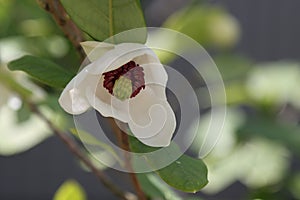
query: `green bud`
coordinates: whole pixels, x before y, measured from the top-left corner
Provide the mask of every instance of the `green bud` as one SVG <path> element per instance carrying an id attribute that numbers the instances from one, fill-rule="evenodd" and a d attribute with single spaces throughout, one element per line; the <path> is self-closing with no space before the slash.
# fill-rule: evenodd
<path id="1" fill-rule="evenodd" d="M 121 76 L 115 83 L 113 89 L 113 95 L 117 98 L 123 101 L 130 98 L 130 97 L 132 93 L 132 81 L 129 79 L 125 77 Z"/>

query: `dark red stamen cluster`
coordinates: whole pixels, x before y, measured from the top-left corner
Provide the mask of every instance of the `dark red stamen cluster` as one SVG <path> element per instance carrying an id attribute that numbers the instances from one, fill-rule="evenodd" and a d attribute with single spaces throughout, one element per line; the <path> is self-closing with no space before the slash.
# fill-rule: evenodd
<path id="1" fill-rule="evenodd" d="M 126 77 L 132 81 L 132 93 L 130 97 L 131 98 L 136 96 L 141 90 L 145 88 L 145 84 L 143 68 L 141 67 L 133 61 L 130 61 L 117 69 L 103 73 L 104 79 L 103 85 L 109 92 L 109 93 L 113 95 L 113 88 L 116 81 L 117 80 L 122 76 Z"/>

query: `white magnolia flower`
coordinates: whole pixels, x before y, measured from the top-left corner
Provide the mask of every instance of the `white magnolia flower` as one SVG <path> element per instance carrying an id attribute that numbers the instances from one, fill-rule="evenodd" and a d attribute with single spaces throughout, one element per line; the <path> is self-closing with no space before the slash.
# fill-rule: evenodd
<path id="1" fill-rule="evenodd" d="M 167 80 L 167 74 L 163 66 L 153 51 L 144 45 L 133 43 L 124 43 L 116 45 L 105 43 L 93 42 L 90 41 L 81 43 L 91 63 L 78 73 L 66 87 L 61 95 L 59 102 L 66 112 L 73 114 L 81 114 L 91 107 L 95 108 L 98 111 L 105 117 L 112 117 L 123 122 L 128 124 L 133 134 L 143 143 L 150 146 L 160 147 L 169 145 L 176 126 L 176 121 L 175 116 L 167 100 L 165 91 Z"/>

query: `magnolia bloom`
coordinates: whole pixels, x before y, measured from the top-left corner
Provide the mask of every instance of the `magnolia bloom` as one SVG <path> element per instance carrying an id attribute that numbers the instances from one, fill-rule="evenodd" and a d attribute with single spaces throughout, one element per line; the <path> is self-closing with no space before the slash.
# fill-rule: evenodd
<path id="1" fill-rule="evenodd" d="M 142 44 L 130 43 L 124 43 L 116 45 L 106 43 L 92 42 L 88 41 L 81 44 L 86 53 L 91 63 L 76 75 L 66 87 L 59 98 L 59 103 L 65 111 L 71 114 L 81 114 L 91 107 L 97 110 L 105 117 L 112 117 L 125 123 L 127 123 L 133 135 L 143 143 L 150 146 L 159 147 L 168 146 L 176 127 L 176 121 L 175 116 L 167 100 L 165 91 L 167 80 L 167 74 L 163 66 L 154 52 L 149 48 Z"/>

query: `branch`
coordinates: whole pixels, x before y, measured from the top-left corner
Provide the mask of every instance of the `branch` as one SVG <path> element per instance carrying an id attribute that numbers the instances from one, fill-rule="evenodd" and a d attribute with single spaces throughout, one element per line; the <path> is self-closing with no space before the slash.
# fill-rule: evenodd
<path id="1" fill-rule="evenodd" d="M 80 56 L 82 61 L 85 58 L 85 54 L 80 44 L 84 39 L 81 31 L 76 25 L 69 17 L 66 12 L 64 8 L 61 4 L 59 0 L 37 0 L 38 4 L 44 9 L 50 13 L 56 22 L 61 28 L 65 35 L 71 42 L 76 49 Z"/>
<path id="2" fill-rule="evenodd" d="M 62 132 L 56 127 L 54 125 L 45 115 L 43 115 L 35 104 L 30 104 L 30 107 L 33 113 L 37 114 L 40 118 L 44 120 L 52 131 L 60 138 L 71 152 L 73 154 L 80 160 L 93 172 L 100 182 L 102 182 L 105 187 L 109 189 L 112 193 L 124 200 L 135 200 L 137 199 L 134 194 L 123 191 L 115 185 L 89 160 L 79 148 L 77 144 L 69 137 L 68 137 L 66 133 Z"/>
<path id="3" fill-rule="evenodd" d="M 129 172 L 130 178 L 133 185 L 135 189 L 139 200 L 147 200 L 146 196 L 143 191 L 132 166 L 131 162 L 131 158 L 129 153 L 130 151 L 129 138 L 127 134 L 120 129 L 114 120 L 115 119 L 111 119 L 111 125 L 117 137 L 118 142 L 123 150 L 125 151 L 125 156 L 124 154 L 125 159 L 125 163 L 126 167 Z"/>

